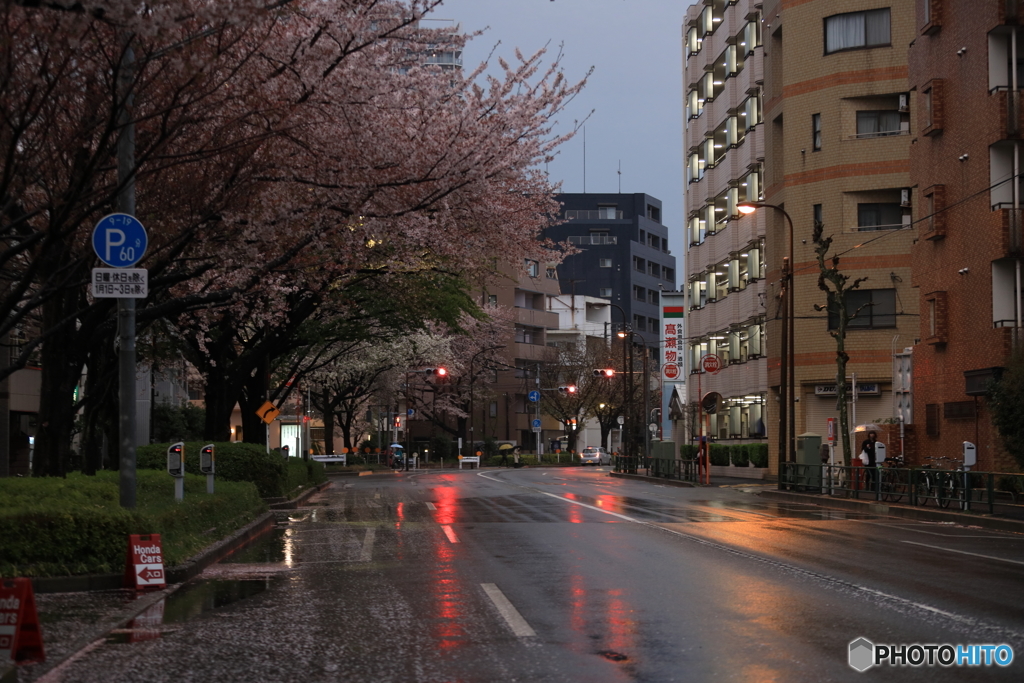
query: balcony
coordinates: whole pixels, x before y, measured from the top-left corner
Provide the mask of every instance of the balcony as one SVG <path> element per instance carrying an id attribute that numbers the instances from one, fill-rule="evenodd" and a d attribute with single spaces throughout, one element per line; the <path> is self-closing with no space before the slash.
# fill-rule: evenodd
<path id="1" fill-rule="evenodd" d="M 552 329 L 557 329 L 559 325 L 558 313 L 536 309 L 522 308 L 516 308 L 516 323 L 525 326 Z"/>
<path id="2" fill-rule="evenodd" d="M 594 246 L 617 245 L 617 237 L 609 235 L 587 235 L 585 236 L 571 236 L 567 238 L 570 244 L 581 246 Z"/>
<path id="3" fill-rule="evenodd" d="M 565 210 L 565 220 L 619 220 L 623 219 L 623 211 L 609 208 L 602 208 L 595 210 Z"/>

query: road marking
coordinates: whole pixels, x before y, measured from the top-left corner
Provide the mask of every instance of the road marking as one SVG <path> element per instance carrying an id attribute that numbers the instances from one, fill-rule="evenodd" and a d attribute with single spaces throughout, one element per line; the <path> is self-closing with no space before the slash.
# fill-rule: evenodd
<path id="1" fill-rule="evenodd" d="M 498 587 L 492 583 L 481 583 L 482 587 L 510 628 L 517 637 L 535 637 L 536 633 Z"/>
<path id="2" fill-rule="evenodd" d="M 376 499 L 380 499 L 381 498 L 381 494 L 378 492 L 374 494 L 374 498 Z"/>
<path id="3" fill-rule="evenodd" d="M 430 502 L 426 502 L 425 504 L 428 509 L 432 511 L 436 511 L 437 508 L 434 504 Z"/>
<path id="4" fill-rule="evenodd" d="M 985 559 L 1001 561 L 1020 565 L 1024 565 L 1024 561 L 1013 560 L 999 557 L 958 550 L 937 546 L 912 541 L 905 540 L 901 541 L 904 543 L 955 553 L 981 558 Z"/>
<path id="5" fill-rule="evenodd" d="M 451 543 L 459 543 L 459 539 L 455 533 L 449 525 L 443 525 L 442 529 L 448 538 Z"/>
<path id="6" fill-rule="evenodd" d="M 671 534 L 699 544 L 769 565 L 781 569 L 866 593 L 901 605 L 908 606 L 958 622 L 970 628 L 988 627 L 998 632 L 1017 638 L 1024 638 L 1024 633 L 988 624 L 979 620 L 937 608 L 905 598 L 800 567 L 752 553 L 686 533 L 617 513 L 584 503 L 534 489 L 538 493 L 559 499 L 565 502 L 587 508 L 634 523 Z M 1017 562 L 1012 560 L 1003 560 L 1011 562 Z"/>
<path id="7" fill-rule="evenodd" d="M 370 562 L 372 558 L 372 552 L 375 539 L 376 528 L 371 527 L 367 528 L 362 547 L 360 557 L 360 562 Z"/>

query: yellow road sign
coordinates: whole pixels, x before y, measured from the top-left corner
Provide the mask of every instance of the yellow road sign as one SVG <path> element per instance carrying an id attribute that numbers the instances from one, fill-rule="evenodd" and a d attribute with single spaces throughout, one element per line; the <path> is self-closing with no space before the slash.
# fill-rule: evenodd
<path id="1" fill-rule="evenodd" d="M 280 411 L 271 401 L 267 401 L 255 412 L 267 425 L 271 424 L 280 413 Z"/>

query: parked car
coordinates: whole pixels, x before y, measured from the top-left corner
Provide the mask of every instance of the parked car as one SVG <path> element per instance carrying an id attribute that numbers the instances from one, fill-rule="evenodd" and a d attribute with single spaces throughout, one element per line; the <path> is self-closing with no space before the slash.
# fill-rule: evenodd
<path id="1" fill-rule="evenodd" d="M 580 454 L 581 465 L 593 464 L 594 465 L 611 465 L 611 457 L 604 447 L 586 447 Z"/>

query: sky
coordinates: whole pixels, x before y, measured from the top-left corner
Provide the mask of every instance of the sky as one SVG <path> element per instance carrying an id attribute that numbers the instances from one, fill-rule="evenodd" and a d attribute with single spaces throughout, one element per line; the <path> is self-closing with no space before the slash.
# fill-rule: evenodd
<path id="1" fill-rule="evenodd" d="M 561 182 L 563 192 L 620 192 L 628 193 L 645 192 L 663 202 L 662 222 L 670 229 L 670 247 L 681 272 L 683 251 L 682 108 L 681 24 L 690 0 L 446 0 L 430 17 L 455 20 L 465 33 L 486 29 L 485 33 L 471 42 L 463 53 L 464 69 L 471 70 L 491 53 L 513 59 L 516 46 L 527 56 L 547 45 L 552 56 L 563 46 L 563 71 L 572 82 L 579 81 L 594 66 L 586 88 L 559 118 L 559 130 L 571 129 L 574 121 L 586 118 L 585 171 L 583 133 L 563 145 L 556 159 L 547 168 L 553 182 Z"/>

